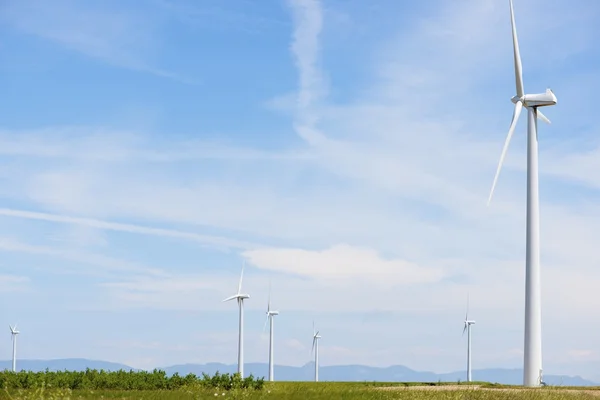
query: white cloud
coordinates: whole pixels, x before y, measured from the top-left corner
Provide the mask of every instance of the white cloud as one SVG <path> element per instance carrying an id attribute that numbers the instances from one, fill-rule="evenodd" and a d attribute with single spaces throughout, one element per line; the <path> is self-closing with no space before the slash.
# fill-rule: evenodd
<path id="1" fill-rule="evenodd" d="M 29 287 L 30 282 L 30 278 L 26 276 L 21 276 L 4 274 L 0 274 L 0 289 L 4 292 L 20 291 L 27 290 Z"/>
<path id="2" fill-rule="evenodd" d="M 304 350 L 307 348 L 306 347 L 302 342 L 297 339 L 287 339 L 283 341 L 284 345 L 290 348 L 297 350 Z"/>
<path id="3" fill-rule="evenodd" d="M 331 285 L 346 285 L 349 280 L 373 285 L 390 286 L 400 284 L 407 285 L 432 282 L 436 282 L 442 279 L 445 275 L 441 268 L 429 268 L 402 260 L 396 259 L 389 260 L 383 259 L 373 249 L 353 247 L 345 244 L 341 244 L 322 251 L 313 251 L 301 249 L 267 248 L 246 251 L 242 254 L 253 264 L 262 269 L 309 277 L 321 282 L 325 281 Z"/>
<path id="4" fill-rule="evenodd" d="M 579 349 L 573 349 L 575 350 L 571 350 L 566 354 L 576 360 L 587 360 L 592 358 L 596 358 L 597 360 L 597 356 L 596 354 L 593 350 L 585 349 L 587 350 Z"/>

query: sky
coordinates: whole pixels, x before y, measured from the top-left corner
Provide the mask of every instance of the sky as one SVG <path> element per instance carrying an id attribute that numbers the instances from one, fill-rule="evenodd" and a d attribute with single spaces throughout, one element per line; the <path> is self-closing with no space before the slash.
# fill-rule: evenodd
<path id="1" fill-rule="evenodd" d="M 468 296 L 473 327 L 473 368 L 523 367 L 526 165 L 526 117 L 520 118 L 490 207 L 486 202 L 512 113 L 515 90 L 508 0 L 476 0 L 415 2 L 340 0 L 202 0 L 108 0 L 101 2 L 66 0 L 10 0 L 0 3 L 0 320 L 6 325 L 0 359 L 11 358 L 9 324 L 19 323 L 19 358 L 38 359 L 81 357 L 124 363 L 135 368 L 152 368 L 182 363 L 237 362 L 237 305 L 222 300 L 236 292 L 242 262 L 247 261 L 242 289 L 251 296 L 245 303 L 245 361 L 268 362 L 268 332 L 263 330 L 270 284 L 273 307 L 281 312 L 275 321 L 275 363 L 300 366 L 310 361 L 313 320 L 320 333 L 320 364 L 400 365 L 439 373 L 466 369 L 466 335 L 461 337 Z M 559 103 L 543 111 L 553 124 L 539 123 L 543 340 L 544 374 L 576 374 L 599 381 L 600 277 L 595 249 L 600 228 L 600 123 L 594 117 L 600 83 L 598 43 L 600 4 L 593 0 L 513 0 L 527 92 L 539 93 L 551 86 Z"/>

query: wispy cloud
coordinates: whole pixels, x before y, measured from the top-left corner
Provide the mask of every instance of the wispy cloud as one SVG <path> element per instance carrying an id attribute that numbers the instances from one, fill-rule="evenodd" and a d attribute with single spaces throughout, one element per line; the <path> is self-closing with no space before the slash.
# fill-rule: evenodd
<path id="1" fill-rule="evenodd" d="M 320 140 L 320 134 L 315 131 L 315 125 L 318 121 L 318 116 L 315 108 L 318 104 L 319 99 L 327 93 L 321 70 L 318 63 L 320 46 L 319 38 L 323 23 L 322 8 L 319 0 L 288 0 L 293 13 L 294 23 L 293 39 L 291 44 L 291 48 L 299 74 L 299 87 L 297 95 L 297 111 L 295 127 L 299 135 L 309 143 Z"/>
<path id="2" fill-rule="evenodd" d="M 4 274 L 0 274 L 0 289 L 5 292 L 21 291 L 27 289 L 29 285 L 31 280 L 26 276 L 10 275 Z"/>
<path id="3" fill-rule="evenodd" d="M 200 140 L 192 139 L 180 141 L 152 138 L 142 132 L 138 132 L 90 126 L 58 126 L 49 128 L 30 130 L 12 130 L 0 129 L 0 154 L 13 157 L 26 157 L 48 159 L 74 159 L 78 161 L 110 163 L 126 163 L 130 164 L 138 162 L 157 163 L 169 163 L 206 160 L 257 161 L 263 160 L 282 161 L 306 161 L 315 158 L 313 154 L 300 150 L 281 152 L 269 151 L 258 148 L 238 147 L 217 138 L 210 140 Z"/>
<path id="4" fill-rule="evenodd" d="M 158 269 L 150 268 L 133 263 L 98 254 L 94 254 L 86 252 L 73 251 L 66 249 L 62 249 L 55 247 L 35 245 L 21 242 L 9 237 L 0 237 L 0 250 L 7 252 L 12 252 L 25 253 L 34 255 L 49 256 L 72 261 L 86 265 L 103 268 L 104 272 L 109 271 L 121 273 L 127 272 L 137 274 L 160 276 L 165 276 L 166 273 Z M 76 268 L 61 267 L 57 272 L 64 272 L 70 269 L 71 273 L 90 274 L 102 274 L 98 269 L 87 269 L 78 265 Z"/>
<path id="5" fill-rule="evenodd" d="M 274 26 L 279 27 L 286 27 L 287 21 L 282 20 L 275 17 L 270 17 L 260 12 L 260 8 L 253 2 L 243 1 L 236 3 L 234 8 L 231 4 L 224 3 L 217 1 L 205 1 L 201 3 L 183 0 L 153 0 L 153 2 L 165 10 L 173 14 L 181 21 L 190 25 L 195 28 L 208 28 L 221 30 L 228 29 L 240 30 L 247 34 L 260 33 Z"/>
<path id="6" fill-rule="evenodd" d="M 147 227 L 128 224 L 109 222 L 94 219 L 73 217 L 12 209 L 0 208 L 0 215 L 19 218 L 33 219 L 37 220 L 85 226 L 100 229 L 124 232 L 167 237 L 172 237 L 194 241 L 206 245 L 222 248 L 227 248 L 231 247 L 238 248 L 252 248 L 258 246 L 246 242 L 198 234 L 167 229 Z"/>
<path id="7" fill-rule="evenodd" d="M 92 6 L 71 0 L 57 0 L 51 4 L 37 0 L 25 0 L 16 2 L 10 2 L 4 5 L 1 20 L 22 32 L 43 38 L 71 50 L 116 66 L 149 73 L 162 77 L 172 79 L 186 83 L 197 83 L 197 81 L 155 66 L 159 53 L 160 39 L 157 33 L 160 23 L 157 18 L 143 12 L 134 12 L 123 7 L 111 8 L 117 4 L 109 1 L 101 6 Z"/>

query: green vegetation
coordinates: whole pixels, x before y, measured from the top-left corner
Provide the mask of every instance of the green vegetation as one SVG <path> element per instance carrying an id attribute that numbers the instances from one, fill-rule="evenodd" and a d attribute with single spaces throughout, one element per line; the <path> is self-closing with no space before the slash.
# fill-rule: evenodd
<path id="1" fill-rule="evenodd" d="M 88 370 L 81 372 L 0 372 L 0 385 L 5 389 L 0 391 L 0 400 L 85 399 L 189 400 L 213 398 L 258 400 L 262 399 L 303 400 L 307 399 L 328 400 L 342 399 L 347 400 L 389 400 L 398 399 L 425 400 L 429 399 L 450 400 L 551 400 L 600 399 L 600 391 L 595 388 L 574 388 L 550 387 L 531 389 L 481 382 L 470 382 L 446 383 L 442 382 L 422 383 L 348 382 L 265 382 L 262 378 L 256 379 L 251 376 L 242 380 L 238 374 L 221 374 L 197 376 L 190 374 L 186 376 L 175 375 L 168 377 L 164 371 L 156 370 L 152 372 L 112 372 Z"/>
<path id="2" fill-rule="evenodd" d="M 264 385 L 264 378 L 255 378 L 251 375 L 242 379 L 238 373 L 232 374 L 222 374 L 218 372 L 212 377 L 205 373 L 201 378 L 193 374 L 189 374 L 183 377 L 176 373 L 169 377 L 163 370 L 155 370 L 151 372 L 142 371 L 138 372 L 121 370 L 113 372 L 87 369 L 86 371 L 47 371 L 41 372 L 21 371 L 16 373 L 9 371 L 0 371 L 0 385 L 4 390 L 5 394 L 15 390 L 37 391 L 46 393 L 53 390 L 86 391 L 169 391 L 185 389 L 212 389 L 225 391 L 238 390 L 262 390 Z"/>

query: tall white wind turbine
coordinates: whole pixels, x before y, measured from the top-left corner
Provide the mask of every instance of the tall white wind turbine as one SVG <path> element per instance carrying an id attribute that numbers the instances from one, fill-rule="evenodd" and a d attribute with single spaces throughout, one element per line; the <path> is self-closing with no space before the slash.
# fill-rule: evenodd
<path id="1" fill-rule="evenodd" d="M 318 382 L 319 362 L 318 341 L 321 337 L 318 330 L 317 332 L 315 329 L 314 320 L 313 322 L 313 341 L 311 350 L 311 354 L 314 350 L 315 360 L 315 382 Z"/>
<path id="2" fill-rule="evenodd" d="M 225 302 L 235 299 L 237 299 L 238 304 L 239 308 L 239 326 L 238 349 L 238 372 L 243 379 L 244 375 L 243 370 L 244 365 L 243 358 L 243 301 L 251 297 L 247 294 L 244 294 L 241 292 L 242 288 L 242 282 L 244 269 L 245 265 L 245 261 L 243 262 L 238 288 L 238 292 L 234 295 L 227 298 L 222 301 Z"/>
<path id="3" fill-rule="evenodd" d="M 515 105 L 514 113 L 507 137 L 504 145 L 488 201 L 488 206 L 491 200 L 508 146 L 523 107 L 527 108 L 528 112 L 527 137 L 528 148 L 527 155 L 527 196 L 526 241 L 526 269 L 525 304 L 524 361 L 523 385 L 529 387 L 542 385 L 541 299 L 540 272 L 540 242 L 539 219 L 538 152 L 537 117 L 547 123 L 551 123 L 538 108 L 546 106 L 554 106 L 558 101 L 551 89 L 539 94 L 525 94 L 523 86 L 522 67 L 515 24 L 512 0 L 509 0 L 511 19 L 515 69 L 516 95 L 511 100 Z"/>
<path id="4" fill-rule="evenodd" d="M 472 382 L 471 367 L 471 325 L 475 324 L 474 320 L 468 320 L 469 304 L 469 299 L 467 299 L 467 309 L 465 318 L 464 322 L 463 337 L 466 330 L 467 334 L 467 382 Z"/>
<path id="5" fill-rule="evenodd" d="M 17 329 L 17 324 L 15 324 L 14 327 L 9 325 L 10 330 L 11 334 L 11 338 L 13 343 L 13 347 L 12 366 L 12 371 L 16 373 L 16 360 L 17 340 L 17 336 L 20 332 Z"/>
<path id="6" fill-rule="evenodd" d="M 269 284 L 269 291 L 267 312 L 266 313 L 267 315 L 263 329 L 263 332 L 266 327 L 266 323 L 269 322 L 270 326 L 269 345 L 269 381 L 274 381 L 274 320 L 274 316 L 278 315 L 280 311 L 271 310 L 271 289 Z"/>

